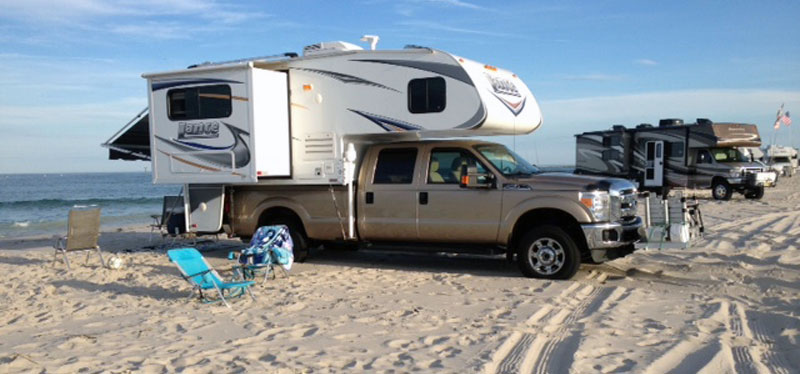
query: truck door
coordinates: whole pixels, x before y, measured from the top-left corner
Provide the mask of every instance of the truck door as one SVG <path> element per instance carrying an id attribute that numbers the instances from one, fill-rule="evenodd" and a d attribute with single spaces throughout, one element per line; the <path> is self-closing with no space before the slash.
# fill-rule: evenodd
<path id="1" fill-rule="evenodd" d="M 646 160 L 644 182 L 644 186 L 649 187 L 659 187 L 663 186 L 664 162 L 664 154 L 663 149 L 664 145 L 664 141 L 648 141 L 646 144 Z"/>
<path id="2" fill-rule="evenodd" d="M 463 242 L 476 243 L 496 241 L 502 204 L 502 191 L 493 188 L 481 189 L 460 187 L 462 165 L 477 166 L 479 172 L 486 173 L 488 169 L 468 150 L 461 148 L 433 148 L 429 154 L 426 165 L 425 179 L 420 182 L 416 204 L 418 205 L 418 228 L 420 240 L 430 242 Z"/>
<path id="3" fill-rule="evenodd" d="M 381 149 L 378 154 L 374 169 L 365 173 L 364 188 L 359 189 L 359 233 L 362 238 L 368 240 L 414 241 L 418 238 L 416 223 L 417 210 L 415 181 L 418 150 L 416 147 L 391 147 Z"/>

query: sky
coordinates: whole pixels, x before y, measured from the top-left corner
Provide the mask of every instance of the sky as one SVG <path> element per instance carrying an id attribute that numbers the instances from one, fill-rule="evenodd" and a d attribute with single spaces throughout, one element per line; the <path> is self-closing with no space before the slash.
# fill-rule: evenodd
<path id="1" fill-rule="evenodd" d="M 101 172 L 144 170 L 145 162 L 110 161 L 102 144 L 147 105 L 144 73 L 180 69 L 196 63 L 301 51 L 303 46 L 322 41 L 342 40 L 357 44 L 362 34 L 380 35 L 379 49 L 398 49 L 408 44 L 432 47 L 513 71 L 524 80 L 539 102 L 545 119 L 542 128 L 529 135 L 493 139 L 514 147 L 519 154 L 540 165 L 567 165 L 574 164 L 575 134 L 622 124 L 656 123 L 661 118 L 682 118 L 688 123 L 697 118 L 758 124 L 764 142 L 800 145 L 800 123 L 773 131 L 776 112 L 783 102 L 787 111 L 800 111 L 800 1 L 526 1 L 408 0 L 316 1 L 140 0 L 0 0 L 0 173 Z"/>

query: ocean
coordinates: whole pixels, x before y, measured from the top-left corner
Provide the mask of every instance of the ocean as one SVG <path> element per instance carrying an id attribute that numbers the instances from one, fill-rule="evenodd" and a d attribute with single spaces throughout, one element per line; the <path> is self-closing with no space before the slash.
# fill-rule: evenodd
<path id="1" fill-rule="evenodd" d="M 0 238 L 12 238 L 55 234 L 66 235 L 68 211 L 74 206 L 96 205 L 101 208 L 101 225 L 107 228 L 129 225 L 153 223 L 150 215 L 161 214 L 163 196 L 180 194 L 181 185 L 153 185 L 151 173 L 135 172 L 133 173 L 78 173 L 56 174 L 0 174 Z"/>

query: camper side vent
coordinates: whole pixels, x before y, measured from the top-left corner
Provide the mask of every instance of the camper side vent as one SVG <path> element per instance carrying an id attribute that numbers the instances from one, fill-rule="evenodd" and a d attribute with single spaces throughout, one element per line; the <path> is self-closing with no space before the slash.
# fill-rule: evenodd
<path id="1" fill-rule="evenodd" d="M 304 160 L 326 160 L 334 158 L 335 154 L 335 143 L 334 141 L 335 137 L 333 133 L 313 133 L 311 134 L 306 134 L 304 141 Z"/>

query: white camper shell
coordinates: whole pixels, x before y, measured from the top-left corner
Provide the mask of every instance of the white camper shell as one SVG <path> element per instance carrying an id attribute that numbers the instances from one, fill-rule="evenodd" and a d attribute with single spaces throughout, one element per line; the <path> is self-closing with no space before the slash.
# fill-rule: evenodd
<path id="1" fill-rule="evenodd" d="M 360 144 L 387 139 L 407 140 L 436 137 L 525 134 L 534 131 L 542 122 L 541 112 L 535 99 L 525 84 L 510 72 L 432 49 L 416 48 L 394 51 L 352 50 L 352 46 L 347 50 L 323 50 L 301 58 L 289 58 L 276 61 L 256 60 L 204 66 L 169 72 L 146 74 L 149 92 L 149 127 L 154 183 L 197 183 L 346 184 L 343 163 L 347 143 L 353 143 L 357 151 Z"/>
<path id="2" fill-rule="evenodd" d="M 292 54 L 194 66 L 182 70 L 146 74 L 150 106 L 104 144 L 110 150 L 110 159 L 142 159 L 151 161 L 154 184 L 184 184 L 186 231 L 217 232 L 221 228 L 226 186 L 246 184 L 299 185 L 348 185 L 352 196 L 352 182 L 363 148 L 371 142 L 431 138 L 525 134 L 533 132 L 542 124 L 542 115 L 534 96 L 518 76 L 508 71 L 429 48 L 411 47 L 401 50 L 365 50 L 346 42 L 328 42 L 307 46 L 302 57 Z"/>

